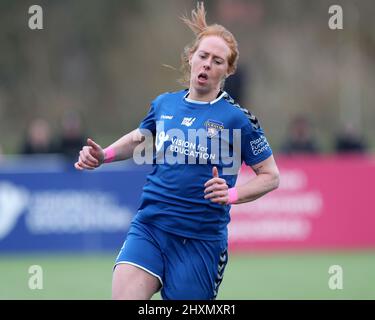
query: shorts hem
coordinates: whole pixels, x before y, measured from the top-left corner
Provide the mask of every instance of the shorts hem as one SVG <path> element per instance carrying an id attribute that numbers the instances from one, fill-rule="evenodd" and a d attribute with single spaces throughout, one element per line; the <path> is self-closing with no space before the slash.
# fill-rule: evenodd
<path id="1" fill-rule="evenodd" d="M 160 276 L 146 268 L 138 264 L 128 261 L 120 261 L 115 263 L 114 268 L 118 265 L 121 264 L 127 264 L 132 265 L 141 269 L 144 271 L 145 271 L 158 279 L 161 285 L 161 287 L 158 291 L 163 287 L 163 282 Z"/>

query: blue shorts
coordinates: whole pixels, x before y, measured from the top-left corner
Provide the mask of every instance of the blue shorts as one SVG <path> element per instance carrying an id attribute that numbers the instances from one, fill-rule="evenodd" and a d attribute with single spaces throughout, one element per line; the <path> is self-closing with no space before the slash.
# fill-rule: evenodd
<path id="1" fill-rule="evenodd" d="M 137 266 L 158 278 L 162 286 L 161 291 L 161 295 L 163 299 L 181 300 L 191 300 L 195 299 L 204 300 L 208 300 L 215 299 L 221 282 L 223 277 L 224 270 L 228 260 L 227 247 L 227 240 L 211 241 L 184 238 L 164 231 L 151 225 L 137 222 L 133 222 L 130 228 L 123 246 L 116 260 L 115 264 L 127 263 Z"/>

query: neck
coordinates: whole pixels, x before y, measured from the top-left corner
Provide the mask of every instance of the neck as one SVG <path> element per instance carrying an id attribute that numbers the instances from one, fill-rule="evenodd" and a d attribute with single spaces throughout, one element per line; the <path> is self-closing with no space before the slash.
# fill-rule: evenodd
<path id="1" fill-rule="evenodd" d="M 211 91 L 207 93 L 203 93 L 198 91 L 191 87 L 189 89 L 189 94 L 188 98 L 192 99 L 193 100 L 206 102 L 210 102 L 216 99 L 218 94 L 220 90 L 219 88 L 216 90 Z"/>

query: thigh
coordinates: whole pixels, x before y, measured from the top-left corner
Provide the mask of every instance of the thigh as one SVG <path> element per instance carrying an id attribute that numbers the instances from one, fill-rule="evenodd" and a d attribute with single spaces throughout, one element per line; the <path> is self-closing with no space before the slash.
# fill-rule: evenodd
<path id="1" fill-rule="evenodd" d="M 158 291 L 160 287 L 160 283 L 158 279 L 154 276 L 140 268 L 139 267 L 124 263 L 116 265 L 113 273 L 112 286 L 112 299 L 117 300 L 150 300 L 154 293 Z"/>
<path id="2" fill-rule="evenodd" d="M 163 299 L 171 299 L 175 300 L 179 299 L 188 300 L 196 299 L 203 300 L 208 300 L 215 299 L 221 282 L 223 278 L 224 270 L 228 260 L 227 249 L 227 241 L 208 241 L 192 239 L 175 238 L 174 240 L 168 242 L 168 247 L 165 251 L 165 272 L 164 285 L 161 292 Z"/>
<path id="3" fill-rule="evenodd" d="M 112 294 L 115 299 L 150 299 L 154 293 L 158 291 L 163 284 L 164 264 L 161 251 L 157 241 L 148 228 L 143 225 L 132 225 L 123 246 L 120 251 L 116 260 L 113 275 Z"/>

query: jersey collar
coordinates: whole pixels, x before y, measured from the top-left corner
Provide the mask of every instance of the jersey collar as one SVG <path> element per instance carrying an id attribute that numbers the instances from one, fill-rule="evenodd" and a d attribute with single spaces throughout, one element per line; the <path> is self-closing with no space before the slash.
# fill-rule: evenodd
<path id="1" fill-rule="evenodd" d="M 184 100 L 190 103 L 199 104 L 204 105 L 209 104 L 211 105 L 217 102 L 224 96 L 227 94 L 225 91 L 220 91 L 217 97 L 213 100 L 209 102 L 199 101 L 188 98 L 186 97 L 189 95 L 190 91 L 188 90 L 186 94 L 183 96 Z"/>

